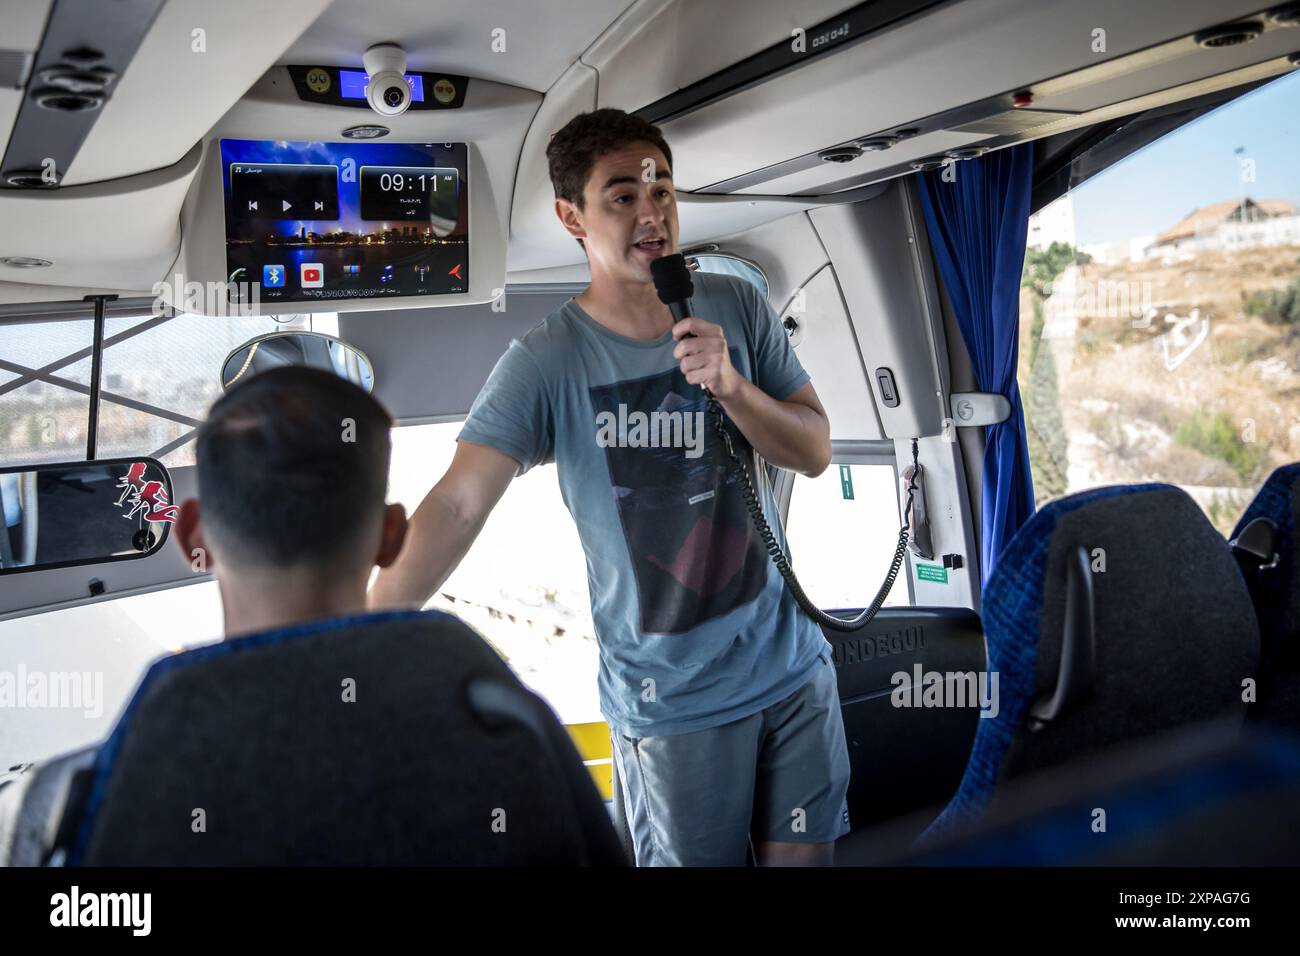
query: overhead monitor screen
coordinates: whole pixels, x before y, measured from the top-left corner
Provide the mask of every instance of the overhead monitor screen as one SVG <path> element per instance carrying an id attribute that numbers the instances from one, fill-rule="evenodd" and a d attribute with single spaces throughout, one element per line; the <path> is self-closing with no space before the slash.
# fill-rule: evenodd
<path id="1" fill-rule="evenodd" d="M 467 152 L 466 144 L 324 143 L 220 140 L 224 185 L 228 282 L 259 283 L 262 303 L 465 293 L 469 288 Z"/>

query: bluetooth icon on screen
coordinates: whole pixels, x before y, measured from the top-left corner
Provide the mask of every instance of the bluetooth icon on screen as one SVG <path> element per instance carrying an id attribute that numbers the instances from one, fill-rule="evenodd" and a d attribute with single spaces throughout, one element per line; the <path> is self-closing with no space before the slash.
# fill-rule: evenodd
<path id="1" fill-rule="evenodd" d="M 263 272 L 262 285 L 267 288 L 283 287 L 285 284 L 285 269 L 283 265 L 264 265 Z"/>

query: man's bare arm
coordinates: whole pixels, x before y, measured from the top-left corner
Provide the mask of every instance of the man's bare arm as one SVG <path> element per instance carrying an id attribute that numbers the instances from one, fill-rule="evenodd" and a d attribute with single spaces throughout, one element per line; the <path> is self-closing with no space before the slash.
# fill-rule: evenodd
<path id="1" fill-rule="evenodd" d="M 783 400 L 773 398 L 741 375 L 731 364 L 722 325 L 696 317 L 687 317 L 676 323 L 671 330 L 677 342 L 673 353 L 687 382 L 708 388 L 749 442 L 767 461 L 779 467 L 811 477 L 819 476 L 829 465 L 832 455 L 828 417 L 811 383 L 806 383 Z"/>
<path id="2" fill-rule="evenodd" d="M 488 446 L 459 441 L 451 466 L 424 498 L 411 519 L 404 547 L 394 564 L 381 571 L 368 596 L 368 604 L 373 609 L 414 606 L 422 607 L 451 574 L 467 552 L 519 468 L 514 458 Z"/>
<path id="3" fill-rule="evenodd" d="M 747 380 L 741 379 L 736 389 L 728 399 L 720 399 L 720 403 L 745 437 L 765 460 L 777 466 L 811 477 L 817 477 L 829 466 L 832 454 L 829 433 L 829 421 L 810 381 L 783 400 L 774 399 Z M 714 425 L 710 422 L 710 435 Z"/>

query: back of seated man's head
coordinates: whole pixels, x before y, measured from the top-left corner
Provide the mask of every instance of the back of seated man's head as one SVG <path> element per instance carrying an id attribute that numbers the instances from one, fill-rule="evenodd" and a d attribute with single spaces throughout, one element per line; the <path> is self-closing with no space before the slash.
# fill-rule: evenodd
<path id="1" fill-rule="evenodd" d="M 363 604 L 365 583 L 372 568 L 395 560 L 406 527 L 402 506 L 385 504 L 391 447 L 391 417 L 366 391 L 330 372 L 302 367 L 283 367 L 260 373 L 238 385 L 213 405 L 197 439 L 198 502 L 185 502 L 177 529 L 182 545 L 189 553 L 200 547 L 221 584 L 229 621 L 235 590 L 253 592 L 270 581 L 326 584 L 318 599 L 355 601 L 358 586 Z"/>

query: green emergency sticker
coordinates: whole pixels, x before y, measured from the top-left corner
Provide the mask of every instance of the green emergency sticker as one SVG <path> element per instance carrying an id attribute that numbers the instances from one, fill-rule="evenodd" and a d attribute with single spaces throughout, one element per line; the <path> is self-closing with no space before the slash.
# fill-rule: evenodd
<path id="1" fill-rule="evenodd" d="M 916 575 L 918 580 L 940 583 L 948 583 L 948 574 L 947 569 L 941 566 L 918 564 L 916 567 Z"/>
<path id="2" fill-rule="evenodd" d="M 840 465 L 839 469 L 842 492 L 842 495 L 845 500 L 854 500 L 854 495 L 851 474 L 849 465 Z"/>

